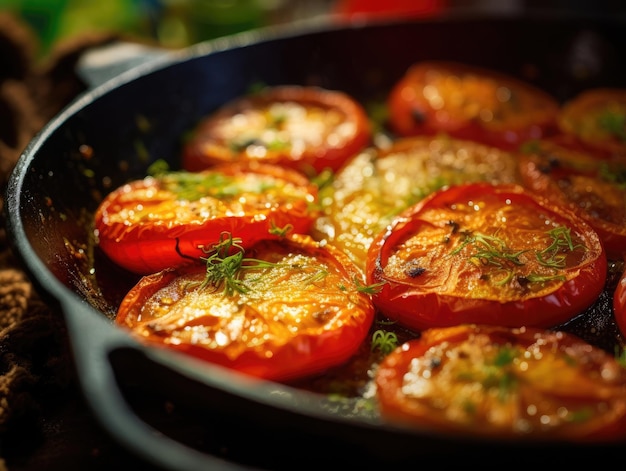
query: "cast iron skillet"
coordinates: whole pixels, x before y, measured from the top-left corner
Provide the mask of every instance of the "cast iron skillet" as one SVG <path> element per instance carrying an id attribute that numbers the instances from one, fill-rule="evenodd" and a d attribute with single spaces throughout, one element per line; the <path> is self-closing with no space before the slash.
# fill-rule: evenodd
<path id="1" fill-rule="evenodd" d="M 310 465 L 377 465 L 423 464 L 437 456 L 450 465 L 454 460 L 488 459 L 507 451 L 514 463 L 535 462 L 539 452 L 547 452 L 561 463 L 578 463 L 581 457 L 623 453 L 622 449 L 606 444 L 574 446 L 568 443 L 521 443 L 499 440 L 493 442 L 417 429 L 406 430 L 383 423 L 373 412 L 295 388 L 254 380 L 169 352 L 145 348 L 111 323 L 117 303 L 134 278 L 110 265 L 94 250 L 90 225 L 92 213 L 105 194 L 126 181 L 144 176 L 150 162 L 164 158 L 176 169 L 182 136 L 202 117 L 226 101 L 243 94 L 254 84 L 306 84 L 347 91 L 365 104 L 380 99 L 411 63 L 426 59 L 449 59 L 492 68 L 526 78 L 562 101 L 592 86 L 626 86 L 626 36 L 623 23 L 612 19 L 539 16 L 515 17 L 460 16 L 435 19 L 344 24 L 316 22 L 247 33 L 204 43 L 134 68 L 86 92 L 52 120 L 25 149 L 8 184 L 5 208 L 12 245 L 38 290 L 65 317 L 77 373 L 86 399 L 99 422 L 120 443 L 155 465 L 174 470 L 264 468 L 291 468 L 304 463 Z M 148 420 L 137 406 L 171 404 L 173 412 L 161 421 Z M 167 428 L 173 416 L 184 417 L 184 426 Z"/>

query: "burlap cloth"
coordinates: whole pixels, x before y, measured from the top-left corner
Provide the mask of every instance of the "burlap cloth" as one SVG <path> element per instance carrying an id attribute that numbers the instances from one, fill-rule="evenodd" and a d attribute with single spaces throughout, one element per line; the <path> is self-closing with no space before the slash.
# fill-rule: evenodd
<path id="1" fill-rule="evenodd" d="M 64 324 L 59 314 L 51 311 L 39 297 L 19 264 L 18 258 L 11 252 L 7 238 L 4 211 L 0 216 L 0 440 L 17 427 L 38 427 L 40 411 L 62 394 L 74 381 L 72 364 L 68 359 L 69 352 Z M 83 34 L 56 44 L 45 59 L 38 58 L 38 40 L 33 31 L 22 21 L 6 12 L 0 12 L 0 188 L 0 207 L 3 211 L 5 193 L 10 173 L 26 145 L 41 127 L 74 98 L 86 89 L 76 73 L 76 64 L 83 53 L 91 48 L 119 40 L 135 40 L 113 33 Z M 0 447 L 0 470 L 7 468 Z"/>

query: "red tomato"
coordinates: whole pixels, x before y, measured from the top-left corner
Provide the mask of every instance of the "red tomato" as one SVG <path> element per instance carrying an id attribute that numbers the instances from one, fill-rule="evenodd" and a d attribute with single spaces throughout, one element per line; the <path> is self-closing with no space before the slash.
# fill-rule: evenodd
<path id="1" fill-rule="evenodd" d="M 616 286 L 613 297 L 613 303 L 614 317 L 617 325 L 623 336 L 626 336 L 626 269 L 625 269 Z"/>
<path id="2" fill-rule="evenodd" d="M 446 133 L 457 138 L 474 140 L 509 150 L 515 149 L 526 140 L 541 137 L 555 132 L 557 114 L 559 110 L 558 102 L 548 94 L 526 82 L 495 71 L 453 62 L 425 61 L 414 64 L 391 90 L 388 98 L 389 124 L 392 131 L 401 136 L 427 134 Z"/>
<path id="3" fill-rule="evenodd" d="M 492 183 L 507 183 L 520 182 L 517 156 L 503 150 L 474 142 L 450 138 L 420 136 L 397 139 L 387 148 L 371 148 L 349 159 L 343 167 L 336 172 L 331 186 L 325 188 L 320 196 L 324 215 L 315 222 L 316 238 L 325 238 L 346 252 L 364 271 L 366 263 L 367 252 L 375 236 L 383 230 L 396 215 L 425 196 L 445 185 L 476 181 L 488 181 Z"/>
<path id="4" fill-rule="evenodd" d="M 541 140 L 530 142 L 524 146 L 520 156 L 520 170 L 525 186 L 574 211 L 597 231 L 603 241 L 608 258 L 622 260 L 626 255 L 626 161 L 620 160 L 599 159 L 588 153 L 560 144 L 558 140 Z"/>
<path id="5" fill-rule="evenodd" d="M 446 432 L 457 432 L 490 438 L 589 441 L 616 441 L 626 439 L 626 372 L 613 355 L 570 334 L 530 328 L 508 328 L 497 326 L 462 325 L 428 330 L 419 337 L 397 348 L 382 361 L 376 372 L 375 380 L 381 413 L 384 418 L 413 426 L 430 427 Z"/>
<path id="6" fill-rule="evenodd" d="M 446 0 L 387 0 L 383 2 L 379 0 L 337 0 L 334 4 L 333 12 L 338 15 L 346 17 L 350 19 L 355 18 L 359 20 L 368 17 L 377 18 L 388 17 L 392 19 L 399 17 L 406 18 L 414 16 L 418 17 L 425 16 L 432 16 L 441 13 L 446 7 Z"/>
<path id="7" fill-rule="evenodd" d="M 565 322 L 592 304 L 603 290 L 607 274 L 607 259 L 598 235 L 589 225 L 569 211 L 531 193 L 518 185 L 491 185 L 487 183 L 473 183 L 446 188 L 432 194 L 405 211 L 377 236 L 369 250 L 367 268 L 368 284 L 383 283 L 380 291 L 374 294 L 374 303 L 384 314 L 415 330 L 469 323 L 510 326 L 554 326 Z"/>
<path id="8" fill-rule="evenodd" d="M 567 102 L 563 105 L 558 117 L 558 125 L 563 133 L 573 137 L 589 150 L 594 150 L 602 156 L 618 155 L 622 157 L 626 156 L 626 89 L 598 88 L 584 91 Z"/>
<path id="9" fill-rule="evenodd" d="M 346 361 L 357 351 L 364 340 L 373 321 L 374 309 L 370 296 L 363 291 L 362 276 L 345 254 L 332 246 L 317 244 L 309 236 L 294 234 L 283 239 L 260 241 L 245 251 L 234 239 L 222 239 L 207 256 L 206 263 L 165 270 L 142 278 L 120 303 L 116 323 L 129 329 L 142 341 L 155 346 L 174 350 L 254 376 L 274 380 L 290 380 L 318 373 Z"/>
<path id="10" fill-rule="evenodd" d="M 129 271 L 140 274 L 152 273 L 165 268 L 195 261 L 203 255 L 208 243 L 217 239 L 222 232 L 229 232 L 250 244 L 260 239 L 279 238 L 286 229 L 305 234 L 310 228 L 317 214 L 312 205 L 317 201 L 317 188 L 303 175 L 295 171 L 274 166 L 251 163 L 218 166 L 200 173 L 173 172 L 128 183 L 106 196 L 95 212 L 95 227 L 99 248 L 113 261 Z"/>
<path id="11" fill-rule="evenodd" d="M 313 87 L 289 86 L 269 87 L 258 93 L 236 99 L 204 119 L 193 132 L 191 137 L 185 144 L 183 152 L 183 167 L 194 172 L 219 163 L 249 160 L 277 164 L 297 169 L 311 176 L 325 169 L 336 170 L 348 158 L 369 144 L 371 135 L 370 122 L 364 108 L 351 97 L 342 92 Z"/>

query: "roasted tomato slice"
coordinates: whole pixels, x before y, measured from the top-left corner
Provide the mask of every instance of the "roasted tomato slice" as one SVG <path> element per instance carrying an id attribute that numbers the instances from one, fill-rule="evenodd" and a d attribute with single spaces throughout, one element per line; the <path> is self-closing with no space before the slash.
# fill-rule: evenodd
<path id="1" fill-rule="evenodd" d="M 526 327 L 512 328 L 492 326 L 460 325 L 446 328 L 435 328 L 423 332 L 420 338 L 400 346 L 385 358 L 378 367 L 375 378 L 381 415 L 389 420 L 403 424 L 491 438 L 584 441 L 613 441 L 626 439 L 626 372 L 613 355 L 570 334 Z"/>
<path id="2" fill-rule="evenodd" d="M 602 156 L 618 155 L 626 158 L 626 89 L 598 88 L 585 91 L 566 102 L 562 107 L 558 117 L 558 124 L 561 131 L 566 134 L 574 137 L 587 149 L 596 151 Z"/>
<path id="3" fill-rule="evenodd" d="M 520 182 L 517 157 L 506 151 L 474 142 L 444 137 L 420 137 L 397 138 L 388 148 L 371 148 L 353 157 L 335 174 L 332 184 L 321 191 L 320 199 L 323 209 L 323 216 L 317 219 L 314 228 L 316 238 L 325 238 L 342 249 L 364 270 L 366 264 L 367 252 L 375 236 L 385 228 L 397 214 L 432 192 L 444 186 L 473 181 L 487 181 L 491 183 L 509 183 Z"/>
<path id="4" fill-rule="evenodd" d="M 254 376 L 274 380 L 291 380 L 322 372 L 330 367 L 342 364 L 354 354 L 364 340 L 373 321 L 374 309 L 371 298 L 363 289 L 363 276 L 341 251 L 329 245 L 321 245 L 306 235 L 293 234 L 283 239 L 260 241 L 245 251 L 236 239 L 223 237 L 206 256 L 206 262 L 164 271 L 143 277 L 121 302 L 115 323 L 129 329 L 142 341 L 158 347 L 168 348 Z"/>
<path id="5" fill-rule="evenodd" d="M 251 244 L 260 239 L 278 238 L 287 230 L 302 233 L 308 232 L 316 216 L 317 187 L 301 173 L 276 166 L 253 163 L 238 163 L 218 166 L 203 172 L 172 172 L 131 182 L 118 188 L 105 197 L 95 212 L 95 229 L 99 247 L 110 259 L 125 269 L 138 274 L 152 273 L 168 267 L 196 261 L 203 254 L 207 244 L 217 239 L 222 232 L 227 231 Z"/>
<path id="6" fill-rule="evenodd" d="M 277 86 L 234 100 L 200 122 L 184 145 L 183 158 L 183 167 L 194 172 L 219 163 L 247 160 L 260 161 L 294 168 L 312 176 L 326 169 L 335 170 L 348 158 L 370 143 L 371 129 L 369 119 L 363 107 L 350 96 L 342 92 L 315 87 L 293 86 Z"/>
<path id="7" fill-rule="evenodd" d="M 567 321 L 592 304 L 603 290 L 607 275 L 607 259 L 598 235 L 588 224 L 571 212 L 529 192 L 519 185 L 493 185 L 486 183 L 471 183 L 440 190 L 409 208 L 392 222 L 388 228 L 377 236 L 369 250 L 366 271 L 369 284 L 383 283 L 373 300 L 382 313 L 406 326 L 417 330 L 468 323 L 510 326 L 555 326 Z"/>
<path id="8" fill-rule="evenodd" d="M 395 85 L 390 92 L 388 99 L 390 130 L 401 136 L 427 134 L 446 133 L 457 138 L 474 140 L 510 150 L 515 149 L 523 142 L 531 138 L 538 138 L 554 133 L 556 129 L 556 119 L 559 108 L 558 103 L 552 96 L 524 81 L 496 71 L 454 62 L 426 61 L 414 64 Z"/>
<path id="9" fill-rule="evenodd" d="M 561 205 L 567 206 L 588 222 L 600 235 L 609 258 L 621 260 L 626 256 L 626 160 L 614 159 L 599 159 L 586 151 L 578 150 L 562 145 L 556 140 L 541 140 L 530 142 L 521 147 L 520 166 L 524 185 L 540 193 Z"/>

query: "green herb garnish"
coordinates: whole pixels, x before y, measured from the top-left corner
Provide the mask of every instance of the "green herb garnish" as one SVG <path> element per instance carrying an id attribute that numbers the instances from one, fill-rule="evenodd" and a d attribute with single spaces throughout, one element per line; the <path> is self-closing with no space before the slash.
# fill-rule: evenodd
<path id="1" fill-rule="evenodd" d="M 626 113 L 622 112 L 618 112 L 610 110 L 607 110 L 598 117 L 598 123 L 599 127 L 618 138 L 619 140 L 626 141 Z"/>
<path id="2" fill-rule="evenodd" d="M 270 234 L 273 235 L 280 237 L 284 237 L 293 230 L 293 225 L 291 224 L 287 224 L 283 227 L 282 228 L 275 225 L 274 221 L 272 221 L 271 224 L 269 231 Z"/>
<path id="3" fill-rule="evenodd" d="M 397 348 L 399 344 L 398 338 L 396 334 L 392 332 L 381 330 L 377 330 L 372 334 L 371 351 L 373 352 L 377 350 L 384 355 L 387 355 Z"/>
<path id="4" fill-rule="evenodd" d="M 196 201 L 203 197 L 209 196 L 222 199 L 231 198 L 246 192 L 260 194 L 273 188 L 276 186 L 274 182 L 266 180 L 246 180 L 218 173 L 207 172 L 201 173 L 181 171 L 160 174 L 158 177 L 164 188 L 176 194 L 179 200 Z"/>
<path id="5" fill-rule="evenodd" d="M 480 265 L 491 266 L 503 273 L 502 277 L 495 283 L 502 286 L 515 278 L 515 267 L 525 265 L 520 256 L 529 251 L 525 250 L 514 250 L 508 247 L 505 241 L 501 238 L 480 233 L 465 231 L 461 233 L 463 240 L 459 246 L 450 252 L 451 256 L 457 254 L 464 248 L 469 245 L 475 246 L 477 250 L 468 257 L 477 261 Z M 565 269 L 567 256 L 565 252 L 571 252 L 584 246 L 580 244 L 574 244 L 570 228 L 561 226 L 546 232 L 552 239 L 550 245 L 543 250 L 535 252 L 535 258 L 540 265 L 556 270 Z M 550 281 L 562 281 L 566 278 L 561 274 L 548 275 L 536 273 L 531 273 L 518 279 L 523 278 L 525 282 L 536 283 L 544 283 Z"/>
<path id="6" fill-rule="evenodd" d="M 388 281 L 384 281 L 376 283 L 369 285 L 365 285 L 355 276 L 354 281 L 358 292 L 372 295 L 378 293 L 382 287 Z"/>
<path id="7" fill-rule="evenodd" d="M 241 244 L 242 240 L 239 238 L 233 238 L 230 233 L 222 233 L 219 242 L 213 246 L 213 248 L 208 257 L 202 258 L 206 263 L 206 275 L 200 287 L 202 289 L 209 287 L 209 286 L 216 290 L 223 289 L 225 295 L 231 296 L 237 293 L 245 294 L 249 289 L 242 278 L 243 270 L 248 269 L 272 268 L 278 266 L 277 264 L 257 259 L 244 257 L 245 250 Z"/>

